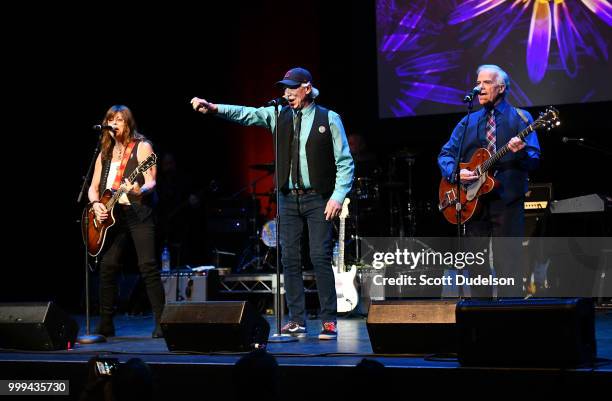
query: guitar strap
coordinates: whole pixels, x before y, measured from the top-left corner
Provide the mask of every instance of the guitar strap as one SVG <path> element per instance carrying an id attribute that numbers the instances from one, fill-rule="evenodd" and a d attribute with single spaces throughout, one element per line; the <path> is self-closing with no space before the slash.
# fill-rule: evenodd
<path id="1" fill-rule="evenodd" d="M 125 151 L 120 165 L 117 171 L 114 182 L 112 186 L 112 190 L 118 190 L 121 185 L 122 180 L 126 166 L 135 145 L 136 141 L 132 140 L 127 146 Z"/>
<path id="2" fill-rule="evenodd" d="M 529 122 L 525 115 L 521 109 L 515 107 L 515 109 L 517 113 L 525 123 L 529 125 Z"/>
<path id="3" fill-rule="evenodd" d="M 99 192 L 100 194 L 104 193 L 104 192 L 106 188 L 106 184 L 110 170 L 111 159 L 103 159 L 102 162 L 102 171 L 99 188 Z"/>

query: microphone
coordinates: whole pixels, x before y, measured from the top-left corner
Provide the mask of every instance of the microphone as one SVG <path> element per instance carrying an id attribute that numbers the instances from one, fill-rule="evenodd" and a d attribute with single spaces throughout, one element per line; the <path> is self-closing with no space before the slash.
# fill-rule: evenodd
<path id="1" fill-rule="evenodd" d="M 563 143 L 574 142 L 583 142 L 585 141 L 584 138 L 575 138 L 565 137 L 565 136 L 561 138 L 561 140 Z"/>
<path id="2" fill-rule="evenodd" d="M 479 85 L 475 87 L 464 97 L 463 102 L 466 103 L 471 102 L 475 96 L 480 94 L 481 90 L 481 86 Z"/>
<path id="3" fill-rule="evenodd" d="M 114 131 L 115 128 L 113 126 L 109 125 L 102 125 L 98 124 L 93 126 L 92 129 L 98 131 L 105 130 L 109 130 Z"/>
<path id="4" fill-rule="evenodd" d="M 267 102 L 265 105 L 268 106 L 287 105 L 288 103 L 287 99 L 284 97 L 278 97 Z"/>

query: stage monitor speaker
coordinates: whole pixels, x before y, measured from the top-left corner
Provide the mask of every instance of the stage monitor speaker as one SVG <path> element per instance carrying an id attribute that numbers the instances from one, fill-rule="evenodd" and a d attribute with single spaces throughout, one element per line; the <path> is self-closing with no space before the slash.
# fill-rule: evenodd
<path id="1" fill-rule="evenodd" d="M 456 301 L 446 300 L 399 300 L 397 301 L 372 301 L 369 310 L 367 321 L 367 328 L 372 348 L 375 353 L 395 354 L 400 353 L 412 353 L 416 354 L 433 353 L 449 353 L 456 352 L 455 313 Z"/>
<path id="2" fill-rule="evenodd" d="M 596 354 L 594 315 L 594 305 L 591 299 L 576 298 L 572 299 L 539 299 L 486 301 L 466 300 L 457 304 L 457 326 L 459 346 L 458 358 L 461 366 L 519 366 L 570 367 L 594 361 Z"/>
<path id="3" fill-rule="evenodd" d="M 169 303 L 165 305 L 161 320 L 161 325 L 169 351 L 187 351 L 208 352 L 231 351 L 248 351 L 253 349 L 256 344 L 267 344 L 270 327 L 265 318 L 258 314 L 250 304 L 245 301 L 217 301 L 209 302 Z"/>
<path id="4" fill-rule="evenodd" d="M 74 344 L 79 328 L 75 320 L 70 317 L 52 302 L 42 303 L 0 303 L 0 347 L 5 348 L 28 350 L 38 350 L 42 351 L 68 349 L 68 344 Z"/>

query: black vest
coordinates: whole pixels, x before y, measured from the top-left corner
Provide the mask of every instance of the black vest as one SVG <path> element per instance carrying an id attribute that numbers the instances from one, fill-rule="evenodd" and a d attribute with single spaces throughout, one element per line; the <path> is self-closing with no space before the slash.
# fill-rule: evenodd
<path id="1" fill-rule="evenodd" d="M 128 194 L 128 198 L 133 208 L 138 216 L 142 221 L 151 215 L 153 206 L 157 198 L 155 191 L 152 193 L 147 194 L 139 199 Z M 137 140 L 135 145 L 129 158 L 122 178 L 122 182 L 138 167 L 139 163 L 137 158 L 138 146 L 141 141 Z M 106 182 L 110 171 L 111 159 L 102 159 L 102 169 L 99 190 L 100 197 L 106 188 Z M 142 174 L 137 174 L 136 181 L 140 186 L 144 185 L 145 180 Z"/>
<path id="2" fill-rule="evenodd" d="M 316 192 L 326 197 L 331 195 L 334 191 L 337 168 L 335 161 L 333 145 L 328 115 L 328 110 L 315 104 L 315 114 L 311 130 L 306 143 L 306 152 L 309 178 L 311 186 Z M 279 171 L 279 188 L 287 190 L 291 161 L 291 145 L 293 138 L 293 113 L 290 107 L 283 107 L 279 115 L 278 127 L 279 139 L 279 153 L 276 157 Z"/>

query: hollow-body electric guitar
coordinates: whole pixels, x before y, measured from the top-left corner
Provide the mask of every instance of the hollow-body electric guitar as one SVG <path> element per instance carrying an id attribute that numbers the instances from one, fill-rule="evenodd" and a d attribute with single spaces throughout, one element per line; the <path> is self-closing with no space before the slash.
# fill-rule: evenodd
<path id="1" fill-rule="evenodd" d="M 478 205 L 478 198 L 492 191 L 499 184 L 488 172 L 495 164 L 499 160 L 510 150 L 507 144 L 492 155 L 486 148 L 477 149 L 468 163 L 460 163 L 460 169 L 466 169 L 476 172 L 478 179 L 469 183 L 460 185 L 461 214 L 460 219 L 462 224 L 468 221 L 473 215 Z M 439 187 L 439 209 L 443 214 L 446 220 L 453 224 L 457 224 L 457 218 L 456 207 L 458 200 L 456 184 L 450 182 L 443 177 Z M 549 106 L 536 120 L 520 132 L 517 137 L 522 140 L 533 131 L 540 128 L 545 128 L 548 130 L 560 125 L 559 113 L 554 107 Z"/>

